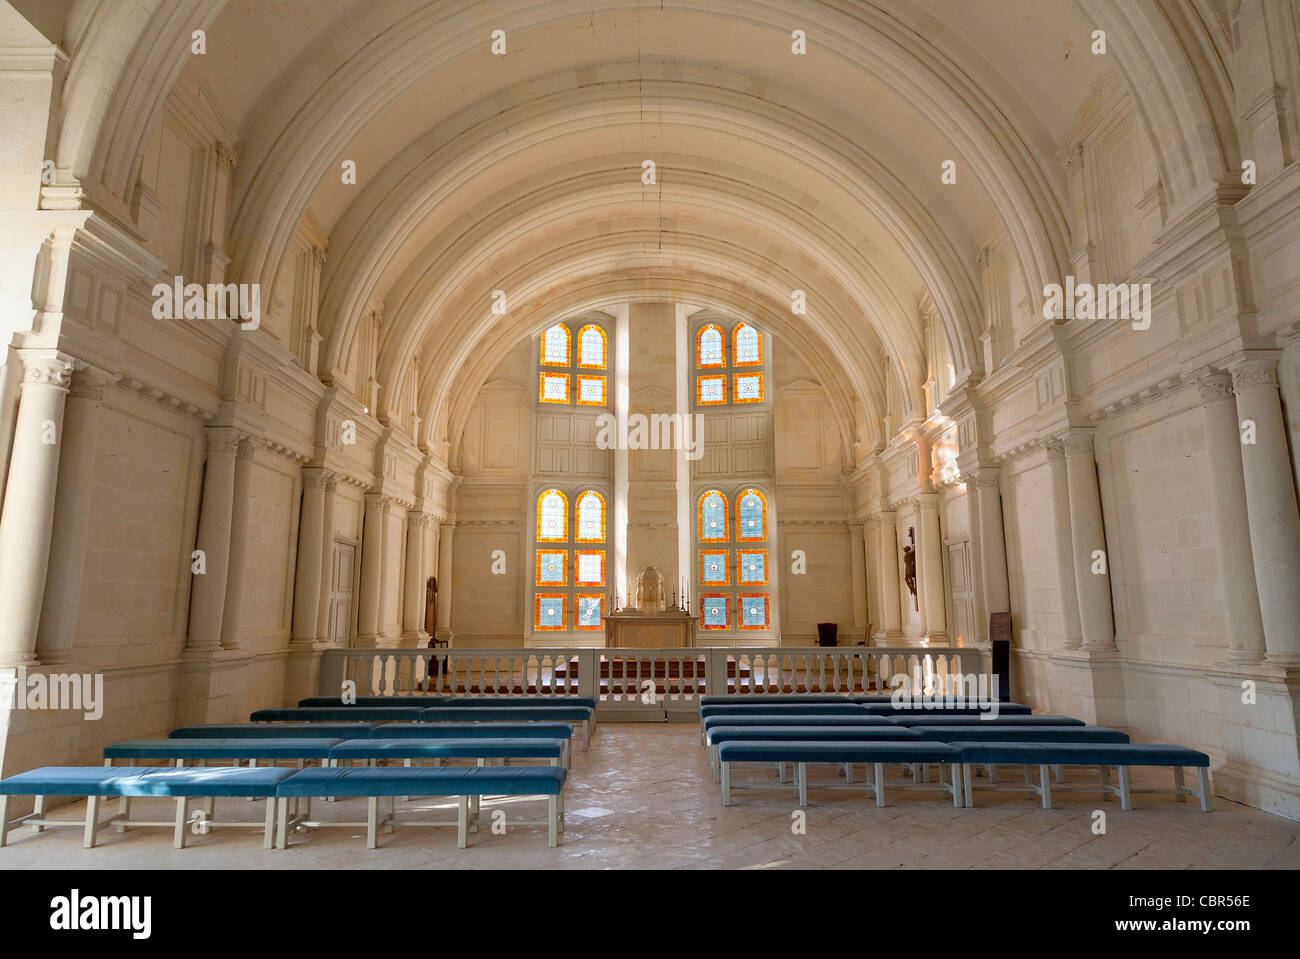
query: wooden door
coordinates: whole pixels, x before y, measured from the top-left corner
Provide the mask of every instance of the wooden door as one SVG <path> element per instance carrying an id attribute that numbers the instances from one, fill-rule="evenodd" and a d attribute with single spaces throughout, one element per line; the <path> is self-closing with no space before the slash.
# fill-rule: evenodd
<path id="1" fill-rule="evenodd" d="M 971 545 L 969 538 L 947 543 L 947 551 L 951 604 L 950 614 L 952 618 L 949 633 L 952 642 L 970 643 L 976 640 L 975 600 L 971 561 Z"/>
<path id="2" fill-rule="evenodd" d="M 333 556 L 330 589 L 329 618 L 329 637 L 331 644 L 337 647 L 348 647 L 352 633 L 357 547 L 355 543 L 335 540 L 333 547 Z"/>

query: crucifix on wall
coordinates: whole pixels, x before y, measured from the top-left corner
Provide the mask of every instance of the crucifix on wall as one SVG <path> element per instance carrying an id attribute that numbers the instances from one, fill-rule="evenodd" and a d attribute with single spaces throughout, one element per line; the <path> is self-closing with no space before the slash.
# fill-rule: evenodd
<path id="1" fill-rule="evenodd" d="M 907 531 L 909 542 L 903 549 L 905 583 L 911 595 L 915 612 L 919 610 L 917 594 L 915 532 L 913 527 L 909 527 Z"/>

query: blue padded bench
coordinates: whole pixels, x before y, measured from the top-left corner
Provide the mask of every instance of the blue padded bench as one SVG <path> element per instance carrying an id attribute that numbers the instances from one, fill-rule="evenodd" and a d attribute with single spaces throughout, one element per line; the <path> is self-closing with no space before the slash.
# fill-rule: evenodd
<path id="1" fill-rule="evenodd" d="M 259 709 L 250 715 L 250 721 L 255 723 L 314 722 L 364 722 L 419 721 L 422 713 L 426 711 L 426 707 L 379 707 L 345 706 L 341 707 L 288 707 Z"/>
<path id="2" fill-rule="evenodd" d="M 570 761 L 570 743 L 573 731 L 572 726 L 566 722 L 541 721 L 530 723 L 437 723 L 387 724 L 375 728 L 371 734 L 372 738 L 396 739 L 401 738 L 472 739 L 510 738 L 515 739 L 560 739 L 564 745 L 562 764 L 567 767 Z"/>
<path id="3" fill-rule="evenodd" d="M 598 704 L 595 697 L 572 695 L 514 695 L 502 694 L 483 696 L 457 696 L 448 698 L 447 704 L 457 706 L 492 707 L 535 706 L 584 706 L 595 710 Z"/>
<path id="4" fill-rule="evenodd" d="M 515 696 L 502 694 L 498 695 L 474 697 L 465 696 L 401 695 L 385 696 L 365 695 L 355 697 L 355 702 L 345 703 L 340 696 L 313 696 L 300 700 L 297 705 L 301 708 L 307 708 L 360 706 L 370 708 L 395 708 L 412 707 L 429 708 L 441 705 L 470 706 L 531 706 L 535 705 L 584 706 L 594 709 L 598 706 L 594 697 L 570 695 L 525 695 Z"/>
<path id="5" fill-rule="evenodd" d="M 719 704 L 700 705 L 699 712 L 702 718 L 727 714 L 780 715 L 788 713 L 803 713 L 814 715 L 856 714 L 861 715 L 867 711 L 865 707 L 845 701 L 813 703 L 812 702 L 784 703 L 747 702 L 738 703 L 730 702 Z"/>
<path id="6" fill-rule="evenodd" d="M 1020 742 L 1081 743 L 1126 743 L 1130 741 L 1128 734 L 1111 728 L 1086 726 L 1016 725 L 990 724 L 986 726 L 968 724 L 964 725 L 925 725 L 901 727 L 919 733 L 923 738 L 934 741 L 947 742 L 959 741 L 988 743 L 993 742 L 1013 743 Z"/>
<path id="7" fill-rule="evenodd" d="M 804 725 L 799 720 L 791 719 L 781 726 L 717 725 L 709 727 L 708 759 L 713 779 L 717 782 L 717 767 L 718 745 L 724 742 L 807 741 L 827 742 L 846 741 L 916 740 L 922 737 L 910 729 L 885 722 L 881 725 Z M 783 764 L 778 763 L 778 780 L 784 782 Z"/>
<path id="8" fill-rule="evenodd" d="M 281 768 L 208 767 L 204 768 L 146 767 L 44 767 L 0 780 L 0 847 L 6 844 L 9 826 L 8 811 L 10 796 L 34 796 L 35 812 L 15 821 L 14 825 L 31 824 L 40 832 L 47 826 L 73 824 L 67 820 L 44 819 L 44 799 L 48 796 L 86 797 L 87 806 L 84 824 L 84 847 L 95 847 L 98 828 L 104 825 L 129 826 L 173 826 L 173 847 L 184 848 L 191 798 L 262 798 L 268 800 L 265 822 L 219 821 L 208 817 L 201 823 L 204 832 L 215 826 L 261 826 L 264 830 L 264 848 L 273 848 L 275 799 L 279 785 L 299 771 Z M 176 812 L 173 821 L 142 821 L 116 817 L 101 824 L 98 818 L 100 797 L 167 797 L 176 799 Z"/>
<path id="9" fill-rule="evenodd" d="M 417 718 L 422 722 L 503 722 L 566 721 L 581 724 L 584 752 L 589 746 L 591 731 L 595 710 L 585 706 L 545 706 L 500 707 L 492 706 L 477 707 L 471 706 L 441 706 L 423 710 Z"/>
<path id="10" fill-rule="evenodd" d="M 851 701 L 850 697 L 840 694 L 777 694 L 761 692 L 763 693 L 740 693 L 729 695 L 706 695 L 699 698 L 699 706 L 718 705 L 751 705 L 781 703 L 795 704 L 812 703 L 846 703 Z"/>
<path id="11" fill-rule="evenodd" d="M 731 806 L 732 785 L 730 765 L 736 762 L 759 763 L 791 763 L 795 765 L 795 783 L 800 807 L 807 805 L 807 764 L 812 763 L 845 764 L 848 770 L 856 763 L 865 763 L 868 768 L 866 794 L 875 797 L 877 807 L 885 804 L 886 781 L 884 775 L 884 764 L 915 764 L 940 763 L 940 779 L 937 786 L 926 783 L 894 784 L 898 789 L 938 789 L 953 798 L 954 806 L 961 808 L 960 751 L 951 745 L 924 741 L 918 737 L 914 741 L 818 742 L 806 741 L 727 742 L 719 744 L 723 806 Z M 951 768 L 951 782 L 945 780 L 944 770 Z M 819 788 L 851 788 L 847 782 L 844 786 L 824 786 Z"/>
<path id="12" fill-rule="evenodd" d="M 1175 745 L 1152 744 L 1088 743 L 993 743 L 956 741 L 948 744 L 960 751 L 963 770 L 968 775 L 970 764 L 1019 765 L 1025 767 L 1025 783 L 1023 787 L 1007 786 L 999 788 L 1011 791 L 1023 791 L 1041 797 L 1043 809 L 1052 808 L 1052 786 L 1046 772 L 1050 766 L 1091 766 L 1100 769 L 1099 788 L 1065 788 L 1058 791 L 1085 792 L 1100 791 L 1106 800 L 1112 793 L 1120 796 L 1122 810 L 1130 810 L 1133 792 L 1174 795 L 1183 803 L 1188 795 L 1197 796 L 1205 813 L 1211 811 L 1212 805 L 1209 774 L 1209 758 L 1205 753 Z M 1130 785 L 1129 769 L 1134 766 L 1165 766 L 1174 768 L 1174 790 L 1133 790 Z M 1199 789 L 1184 786 L 1183 767 L 1197 768 Z M 1111 786 L 1107 780 L 1110 766 L 1117 767 L 1119 786 Z M 965 775 L 965 805 L 972 806 L 970 777 Z M 1034 782 L 1031 773 L 1032 766 L 1039 766 L 1038 783 Z"/>
<path id="13" fill-rule="evenodd" d="M 181 738 L 129 740 L 104 747 L 105 766 L 112 766 L 114 760 L 123 759 L 130 761 L 168 759 L 176 760 L 177 765 L 183 765 L 186 760 L 251 760 L 254 764 L 259 760 L 290 760 L 329 759 L 331 747 L 345 740 L 323 737 L 301 738 Z"/>
<path id="14" fill-rule="evenodd" d="M 510 820 L 509 825 L 548 825 L 548 844 L 554 848 L 562 831 L 563 791 L 567 772 L 561 767 L 365 767 L 310 769 L 298 772 L 279 785 L 276 804 L 279 823 L 279 848 L 287 846 L 289 798 L 366 798 L 369 806 L 366 823 L 328 822 L 305 824 L 311 826 L 367 827 L 367 848 L 377 848 L 378 829 L 382 826 L 388 831 L 397 826 L 457 826 L 457 847 L 466 849 L 470 828 L 476 826 L 482 796 L 547 797 L 548 811 L 546 820 Z M 416 821 L 396 818 L 394 803 L 398 796 L 458 796 L 458 818 L 454 821 Z M 387 811 L 380 817 L 380 799 L 387 799 Z"/>
<path id="15" fill-rule="evenodd" d="M 428 708 L 448 701 L 449 697 L 429 695 L 387 696 L 363 695 L 355 697 L 355 702 L 345 702 L 341 696 L 316 696 L 304 698 L 297 703 L 298 708 L 319 708 L 323 707 L 348 708 L 355 706 L 370 708 L 407 707 Z"/>
<path id="16" fill-rule="evenodd" d="M 707 745 L 709 728 L 719 725 L 757 726 L 781 726 L 795 724 L 809 726 L 847 725 L 856 726 L 897 726 L 886 717 L 865 714 L 839 713 L 816 715 L 800 713 L 793 715 L 789 713 L 774 715 L 769 713 L 755 714 L 751 711 L 728 713 L 706 717 L 701 719 L 701 743 Z"/>
<path id="17" fill-rule="evenodd" d="M 900 725 L 914 727 L 932 725 L 936 726 L 969 724 L 980 727 L 998 725 L 1026 726 L 1033 725 L 1084 727 L 1085 723 L 1081 720 L 1070 717 L 1055 715 L 1014 715 L 1010 716 L 950 715 L 889 715 L 890 721 Z"/>
<path id="18" fill-rule="evenodd" d="M 390 739 L 371 738 L 348 741 L 336 745 L 330 749 L 330 764 L 337 766 L 342 761 L 364 760 L 371 763 L 400 759 L 408 768 L 414 759 L 434 759 L 434 766 L 441 766 L 446 759 L 476 759 L 479 766 L 486 765 L 486 760 L 543 759 L 551 766 L 563 766 L 567 743 L 561 739 L 523 738 L 468 738 L 443 739 L 406 737 Z"/>
<path id="19" fill-rule="evenodd" d="M 881 703 L 859 703 L 858 707 L 874 714 L 896 716 L 952 716 L 963 715 L 967 716 L 994 715 L 991 710 L 985 710 L 978 706 L 939 706 L 925 707 L 917 705 L 908 705 L 901 708 L 889 702 Z M 997 716 L 1019 716 L 1032 714 L 1031 708 L 1025 705 L 1016 703 L 997 703 Z"/>
<path id="20" fill-rule="evenodd" d="M 169 738 L 182 739 L 291 738 L 295 739 L 318 738 L 341 740 L 368 736 L 377 724 L 369 723 L 336 723 L 266 724 L 250 723 L 246 724 L 208 724 L 179 727 L 169 734 Z"/>

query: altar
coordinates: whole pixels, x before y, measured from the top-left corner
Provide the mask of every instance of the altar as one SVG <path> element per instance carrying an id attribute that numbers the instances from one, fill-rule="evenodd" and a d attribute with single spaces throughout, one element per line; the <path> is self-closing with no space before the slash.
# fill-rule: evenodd
<path id="1" fill-rule="evenodd" d="M 606 615 L 604 619 L 606 648 L 677 648 L 694 646 L 695 616 L 681 610 L 671 609 L 659 612 L 620 611 Z"/>

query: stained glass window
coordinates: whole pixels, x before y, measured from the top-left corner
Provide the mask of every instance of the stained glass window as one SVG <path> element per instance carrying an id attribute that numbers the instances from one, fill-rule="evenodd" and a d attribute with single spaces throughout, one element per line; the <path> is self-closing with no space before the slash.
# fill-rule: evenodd
<path id="1" fill-rule="evenodd" d="M 565 374 L 546 373 L 540 373 L 539 394 L 540 401 L 546 403 L 565 404 L 569 403 L 569 376 Z"/>
<path id="2" fill-rule="evenodd" d="M 602 628 L 603 594 L 584 594 L 580 593 L 575 595 L 575 629 L 580 630 L 597 630 Z"/>
<path id="3" fill-rule="evenodd" d="M 555 631 L 566 629 L 565 603 L 567 597 L 563 594 L 540 593 L 535 596 L 535 615 L 534 628 L 538 630 Z"/>
<path id="4" fill-rule="evenodd" d="M 702 541 L 727 541 L 729 537 L 727 518 L 727 501 L 719 491 L 708 491 L 700 497 L 697 507 L 697 519 L 698 539 Z"/>
<path id="5" fill-rule="evenodd" d="M 766 629 L 768 624 L 768 594 L 743 594 L 738 595 L 739 626 L 742 630 L 746 629 L 753 630 Z"/>
<path id="6" fill-rule="evenodd" d="M 595 375 L 579 374 L 577 378 L 578 384 L 577 403 L 583 405 L 604 406 L 607 402 L 607 378 L 603 375 Z"/>
<path id="7" fill-rule="evenodd" d="M 542 336 L 541 363 L 545 366 L 570 366 L 570 341 L 571 335 L 568 328 L 560 323 L 546 330 Z"/>
<path id="8" fill-rule="evenodd" d="M 754 366 L 761 365 L 763 361 L 762 350 L 762 337 L 758 330 L 742 322 L 735 329 L 733 333 L 734 354 L 733 365 L 738 366 Z"/>
<path id="9" fill-rule="evenodd" d="M 711 586 L 728 585 L 728 565 L 729 553 L 724 550 L 700 550 L 699 555 L 699 580 L 702 585 Z"/>
<path id="10" fill-rule="evenodd" d="M 767 551 L 764 549 L 740 550 L 737 555 L 738 577 L 738 582 L 743 585 L 768 585 L 767 568 Z"/>
<path id="11" fill-rule="evenodd" d="M 724 630 L 728 628 L 728 597 L 724 594 L 702 594 L 699 598 L 701 628 L 707 630 Z"/>
<path id="12" fill-rule="evenodd" d="M 605 584 L 604 558 L 605 554 L 603 550 L 590 551 L 586 550 L 580 550 L 575 552 L 574 571 L 574 581 L 577 586 L 599 586 Z"/>
<path id="13" fill-rule="evenodd" d="M 563 585 L 565 581 L 566 553 L 562 551 L 537 550 L 535 560 L 535 584 L 540 585 Z"/>
<path id="14" fill-rule="evenodd" d="M 697 335 L 696 354 L 696 363 L 698 368 L 711 368 L 726 366 L 724 341 L 725 335 L 722 327 L 715 324 L 709 324 L 700 328 Z"/>
<path id="15" fill-rule="evenodd" d="M 606 538 L 606 519 L 605 500 L 598 492 L 588 490 L 578 496 L 576 504 L 575 541 L 580 542 L 604 542 Z"/>
<path id="16" fill-rule="evenodd" d="M 537 534 L 536 539 L 540 542 L 565 542 L 567 525 L 567 500 L 559 490 L 550 489 L 539 495 L 537 509 Z"/>
<path id="17" fill-rule="evenodd" d="M 607 366 L 607 346 L 606 335 L 602 328 L 594 324 L 588 324 L 580 329 L 578 333 L 579 354 L 578 366 L 587 369 L 597 369 L 604 370 Z"/>
<path id="18" fill-rule="evenodd" d="M 766 503 L 764 497 L 756 490 L 750 489 L 742 492 L 737 503 L 737 540 L 746 541 L 760 541 L 766 539 Z"/>
<path id="19" fill-rule="evenodd" d="M 763 373 L 752 373 L 750 374 L 737 374 L 734 378 L 734 397 L 736 403 L 763 403 L 764 395 Z"/>
<path id="20" fill-rule="evenodd" d="M 699 376 L 696 381 L 697 385 L 697 404 L 702 405 L 721 405 L 726 403 L 727 395 L 727 381 L 725 376 Z"/>

